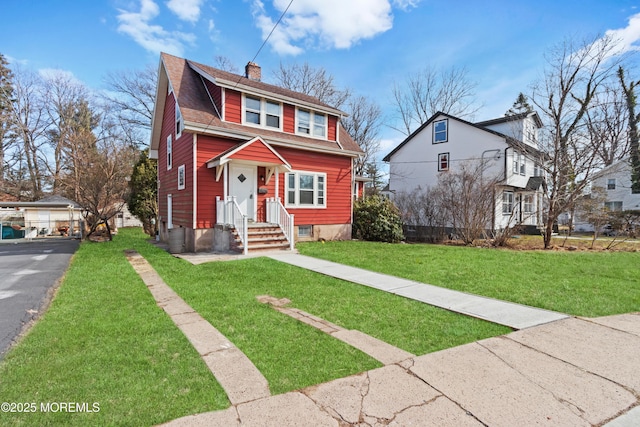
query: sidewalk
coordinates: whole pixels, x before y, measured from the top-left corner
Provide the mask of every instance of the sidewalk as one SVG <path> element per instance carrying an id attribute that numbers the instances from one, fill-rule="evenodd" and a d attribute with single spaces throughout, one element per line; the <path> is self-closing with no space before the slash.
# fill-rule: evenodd
<path id="1" fill-rule="evenodd" d="M 348 425 L 371 426 L 508 426 L 521 425 L 630 427 L 640 425 L 640 313 L 612 316 L 594 319 L 574 318 L 557 313 L 456 292 L 440 293 L 431 286 L 292 254 L 271 254 L 272 258 L 325 274 L 420 300 L 437 302 L 440 306 L 484 318 L 496 318 L 520 331 L 421 356 L 401 355 L 381 368 L 288 393 L 238 403 L 225 410 L 188 416 L 164 424 L 171 427 L 220 425 L 231 426 L 343 426 Z M 289 309 L 282 312 L 334 335 L 342 334 L 338 327 L 299 310 Z M 379 347 L 380 342 L 362 346 L 363 350 Z M 264 302 L 275 301 L 263 295 Z"/>
<path id="2" fill-rule="evenodd" d="M 565 314 L 475 295 L 387 275 L 294 253 L 270 254 L 272 259 L 340 279 L 367 286 L 459 313 L 467 315 L 510 327 L 518 330 L 540 325 L 559 320 L 569 318 Z"/>

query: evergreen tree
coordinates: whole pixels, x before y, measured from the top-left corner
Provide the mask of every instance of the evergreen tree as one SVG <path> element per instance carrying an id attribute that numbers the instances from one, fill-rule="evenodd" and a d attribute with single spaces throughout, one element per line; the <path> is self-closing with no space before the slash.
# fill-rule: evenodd
<path id="1" fill-rule="evenodd" d="M 532 106 L 529 104 L 527 96 L 520 92 L 516 100 L 513 104 L 511 108 L 505 113 L 505 116 L 508 117 L 517 115 L 525 113 L 529 113 L 534 111 Z"/>
<path id="2" fill-rule="evenodd" d="M 129 184 L 130 189 L 130 193 L 128 201 L 129 210 L 134 215 L 142 222 L 145 232 L 151 236 L 155 236 L 157 231 L 157 215 L 158 211 L 157 196 L 157 161 L 153 159 L 149 159 L 146 150 L 141 152 L 138 162 L 134 167 Z"/>

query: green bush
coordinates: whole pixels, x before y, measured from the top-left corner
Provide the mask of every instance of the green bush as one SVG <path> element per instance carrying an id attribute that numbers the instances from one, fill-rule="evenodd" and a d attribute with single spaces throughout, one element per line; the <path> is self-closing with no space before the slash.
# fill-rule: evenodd
<path id="1" fill-rule="evenodd" d="M 354 205 L 353 237 L 359 239 L 372 241 L 393 242 L 398 242 L 403 240 L 402 222 L 399 211 L 390 200 L 381 196 L 375 195 L 363 199 L 357 200 Z"/>

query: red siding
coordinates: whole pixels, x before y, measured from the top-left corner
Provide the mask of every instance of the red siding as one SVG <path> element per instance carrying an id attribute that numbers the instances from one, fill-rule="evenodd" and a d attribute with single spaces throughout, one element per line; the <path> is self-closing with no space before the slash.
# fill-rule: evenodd
<path id="1" fill-rule="evenodd" d="M 295 133 L 295 106 L 288 104 L 284 104 L 283 131 L 291 134 Z"/>
<path id="2" fill-rule="evenodd" d="M 210 94 L 219 113 L 222 114 L 222 89 L 218 86 L 214 85 L 214 84 L 207 80 L 206 79 L 205 84 Z"/>
<path id="3" fill-rule="evenodd" d="M 232 159 L 239 160 L 243 160 L 256 161 L 264 163 L 281 163 L 281 160 L 268 148 L 260 141 L 256 141 L 250 145 L 245 147 L 240 151 L 230 156 Z"/>
<path id="4" fill-rule="evenodd" d="M 216 173 L 215 168 L 208 168 L 206 162 L 221 153 L 237 144 L 237 141 L 218 138 L 208 136 L 198 135 L 197 148 L 197 169 L 198 193 L 196 223 L 196 228 L 212 228 L 216 222 L 216 196 L 224 197 L 224 180 L 222 175 L 219 181 L 215 181 Z"/>
<path id="5" fill-rule="evenodd" d="M 231 122 L 237 123 L 241 123 L 241 107 L 242 101 L 240 92 L 228 89 L 225 89 L 225 120 Z"/>
<path id="6" fill-rule="evenodd" d="M 174 94 L 170 93 L 167 98 L 163 115 L 163 121 L 159 145 L 158 174 L 160 182 L 159 195 L 159 204 L 160 214 L 163 222 L 167 222 L 167 195 L 172 193 L 173 211 L 173 225 L 178 226 L 191 227 L 193 219 L 192 211 L 193 203 L 193 182 L 192 135 L 184 131 L 180 138 L 176 140 L 175 129 L 175 101 Z M 167 171 L 167 161 L 166 142 L 168 135 L 172 135 L 172 168 Z M 180 165 L 185 165 L 185 189 L 178 191 L 178 169 Z"/>
<path id="7" fill-rule="evenodd" d="M 352 191 L 351 168 L 351 158 L 278 147 L 273 147 L 291 164 L 293 171 L 325 172 L 327 176 L 326 192 L 327 196 L 326 208 L 286 208 L 289 212 L 295 215 L 295 221 L 296 225 L 351 224 Z M 285 201 L 285 189 L 284 174 L 281 172 L 279 185 L 280 197 Z"/>
<path id="8" fill-rule="evenodd" d="M 328 116 L 328 134 L 327 136 L 328 140 L 335 141 L 337 140 L 337 117 L 335 116 L 330 116 L 332 115 Z"/>

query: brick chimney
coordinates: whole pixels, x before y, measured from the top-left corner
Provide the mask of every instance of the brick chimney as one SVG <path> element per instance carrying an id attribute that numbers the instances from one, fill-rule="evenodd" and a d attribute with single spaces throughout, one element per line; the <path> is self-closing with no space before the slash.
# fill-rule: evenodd
<path id="1" fill-rule="evenodd" d="M 260 81 L 261 79 L 261 67 L 257 64 L 253 62 L 248 62 L 248 63 L 245 67 L 245 76 L 250 79 L 253 80 Z"/>

